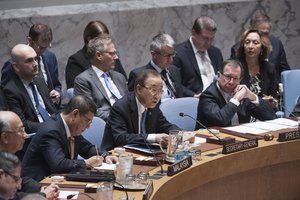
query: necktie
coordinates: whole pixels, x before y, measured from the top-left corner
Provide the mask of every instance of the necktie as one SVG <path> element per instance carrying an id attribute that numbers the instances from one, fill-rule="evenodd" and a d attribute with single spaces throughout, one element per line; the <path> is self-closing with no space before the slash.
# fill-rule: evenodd
<path id="1" fill-rule="evenodd" d="M 231 125 L 238 125 L 239 124 L 239 120 L 238 115 L 239 114 L 235 113 L 231 121 Z M 233 96 L 234 95 L 229 95 L 227 98 L 227 104 Z"/>
<path id="2" fill-rule="evenodd" d="M 162 70 L 161 73 L 162 78 L 165 83 L 167 87 L 169 92 L 170 92 L 170 96 L 173 96 L 171 97 L 176 98 L 176 91 L 173 85 L 170 77 L 167 71 L 166 70 Z"/>
<path id="3" fill-rule="evenodd" d="M 50 118 L 49 114 L 46 109 L 41 106 L 39 102 L 37 92 L 36 90 L 33 82 L 32 81 L 29 85 L 31 86 L 32 91 L 35 103 L 36 103 L 36 107 L 39 113 L 43 119 L 45 121 L 49 119 Z"/>
<path id="4" fill-rule="evenodd" d="M 142 114 L 140 122 L 140 133 L 145 134 L 146 134 L 146 122 L 147 110 L 145 110 Z"/>
<path id="5" fill-rule="evenodd" d="M 69 136 L 70 148 L 70 157 L 73 161 L 74 158 L 75 152 L 75 139 L 72 135 L 70 138 Z"/>
<path id="6" fill-rule="evenodd" d="M 210 84 L 211 82 L 212 84 L 214 77 L 214 72 L 212 71 L 210 62 L 207 57 L 205 53 L 206 52 L 200 52 L 199 50 L 199 55 L 200 53 L 203 69 L 203 74 L 204 72 L 203 76 L 204 74 L 207 78 Z"/>
<path id="7" fill-rule="evenodd" d="M 116 99 L 120 99 L 122 97 L 119 93 L 119 92 L 114 89 L 111 84 L 108 78 L 109 75 L 107 73 L 103 73 L 102 76 L 104 79 L 106 86 L 110 92 L 112 96 Z"/>

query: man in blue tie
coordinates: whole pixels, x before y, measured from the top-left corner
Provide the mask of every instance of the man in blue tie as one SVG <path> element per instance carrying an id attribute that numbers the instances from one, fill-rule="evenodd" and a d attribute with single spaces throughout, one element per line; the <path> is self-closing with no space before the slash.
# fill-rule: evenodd
<path id="1" fill-rule="evenodd" d="M 106 35 L 101 37 L 97 37 L 89 41 L 87 48 L 87 52 L 90 60 L 91 66 L 85 71 L 80 74 L 75 78 L 74 85 L 74 94 L 86 96 L 94 100 L 95 104 L 97 105 L 97 109 L 96 116 L 101 118 L 106 121 L 109 115 L 111 107 L 114 103 L 128 92 L 125 76 L 120 73 L 113 70 L 115 67 L 118 57 L 115 46 L 112 40 L 109 36 Z"/>
<path id="2" fill-rule="evenodd" d="M 56 108 L 51 100 L 48 88 L 43 78 L 36 76 L 38 74 L 38 70 L 37 55 L 33 48 L 27 45 L 23 44 L 18 44 L 13 48 L 11 52 L 12 60 L 12 66 L 15 73 L 14 73 L 9 81 L 3 89 L 5 95 L 9 110 L 15 112 L 21 119 L 24 125 L 26 133 L 31 133 L 36 132 L 41 125 L 41 123 L 49 119 L 51 115 L 56 112 Z M 25 143 L 22 151 L 18 152 L 19 159 L 23 159 L 22 158 L 30 141 L 28 138 Z"/>

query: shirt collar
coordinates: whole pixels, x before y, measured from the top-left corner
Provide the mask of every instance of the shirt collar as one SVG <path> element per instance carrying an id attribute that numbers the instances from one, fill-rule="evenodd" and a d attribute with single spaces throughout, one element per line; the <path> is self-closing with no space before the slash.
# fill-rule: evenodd
<path id="1" fill-rule="evenodd" d="M 101 77 L 104 72 L 105 74 L 105 72 L 93 65 L 91 66 L 92 68 L 95 72 L 98 78 L 100 78 Z"/>
<path id="2" fill-rule="evenodd" d="M 216 84 L 218 89 L 221 93 L 223 97 L 225 100 L 226 102 L 229 96 L 230 98 L 232 95 L 232 93 L 227 93 L 223 91 L 220 87 L 218 83 L 218 81 L 216 81 Z"/>
<path id="3" fill-rule="evenodd" d="M 70 130 L 62 115 L 61 113 L 60 116 L 62 119 L 66 133 L 68 139 L 69 137 L 70 139 L 71 135 Z"/>
<path id="4" fill-rule="evenodd" d="M 137 107 L 139 116 L 140 115 L 148 108 L 146 108 L 140 103 L 140 102 L 137 97 L 135 97 L 136 99 Z"/>
<path id="5" fill-rule="evenodd" d="M 198 50 L 197 49 L 193 42 L 192 37 L 190 37 L 189 40 L 192 46 L 192 47 L 194 54 L 196 54 L 200 51 Z M 204 54 L 207 55 L 207 51 L 208 50 L 204 51 Z"/>
<path id="6" fill-rule="evenodd" d="M 151 64 L 158 73 L 161 73 L 162 71 L 162 69 L 153 62 L 153 60 L 150 61 Z"/>

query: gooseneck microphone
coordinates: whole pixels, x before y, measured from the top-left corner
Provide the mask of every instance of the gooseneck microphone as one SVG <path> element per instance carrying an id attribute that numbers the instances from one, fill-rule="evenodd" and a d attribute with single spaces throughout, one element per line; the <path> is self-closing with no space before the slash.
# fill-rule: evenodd
<path id="1" fill-rule="evenodd" d="M 179 112 L 179 116 L 184 117 L 188 117 L 192 119 L 198 124 L 208 131 L 208 132 L 214 136 L 219 140 L 223 142 L 222 139 L 221 140 L 218 136 L 205 126 L 199 121 L 193 117 L 187 114 L 181 112 L 180 114 Z"/>
<path id="2" fill-rule="evenodd" d="M 164 174 L 164 171 L 162 165 L 160 161 L 151 148 L 146 140 L 145 136 L 144 138 L 143 136 L 144 143 L 150 151 L 152 155 L 153 156 L 160 167 L 160 173 L 163 174 Z"/>

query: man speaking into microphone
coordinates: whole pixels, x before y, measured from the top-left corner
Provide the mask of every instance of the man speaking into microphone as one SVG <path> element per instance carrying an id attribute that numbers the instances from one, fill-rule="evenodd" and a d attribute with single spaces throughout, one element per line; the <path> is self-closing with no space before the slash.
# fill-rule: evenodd
<path id="1" fill-rule="evenodd" d="M 139 143 L 167 142 L 168 137 L 167 133 L 171 130 L 179 130 L 181 129 L 177 126 L 168 122 L 159 108 L 159 104 L 163 90 L 163 80 L 158 72 L 150 69 L 146 69 L 139 73 L 135 81 L 134 87 L 134 91 L 124 96 L 115 103 L 112 108 L 106 126 L 101 149 L 109 150 L 115 147 L 128 144 Z"/>
<path id="2" fill-rule="evenodd" d="M 246 123 L 258 119 L 262 121 L 267 120 L 275 119 L 276 116 L 272 108 L 262 99 L 249 90 L 246 85 L 241 85 L 240 82 L 243 76 L 243 69 L 241 63 L 235 60 L 225 60 L 223 63 L 218 73 L 218 78 L 201 94 L 198 106 L 197 119 L 206 126 L 227 126 L 236 125 L 240 123 Z M 196 130 L 202 127 L 198 124 L 196 124 Z"/>

